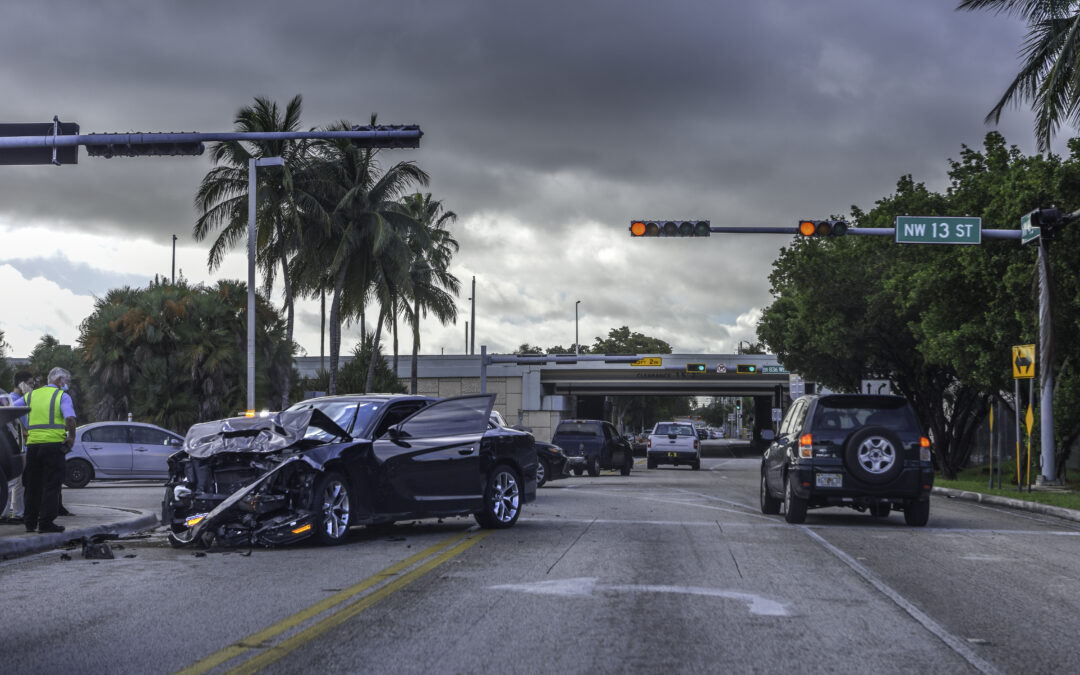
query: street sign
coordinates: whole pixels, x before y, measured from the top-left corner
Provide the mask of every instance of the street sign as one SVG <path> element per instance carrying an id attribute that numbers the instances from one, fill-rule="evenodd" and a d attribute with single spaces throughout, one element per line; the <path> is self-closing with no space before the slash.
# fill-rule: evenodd
<path id="1" fill-rule="evenodd" d="M 662 357 L 644 357 L 636 361 L 630 363 L 631 366 L 645 366 L 654 367 L 662 365 Z"/>
<path id="2" fill-rule="evenodd" d="M 1035 368 L 1035 344 L 1019 345 L 1012 347 L 1012 366 L 1014 379 L 1030 379 L 1034 378 Z"/>
<path id="3" fill-rule="evenodd" d="M 799 398 L 805 394 L 805 381 L 799 376 L 792 375 L 789 380 L 789 395 L 791 399 Z"/>
<path id="4" fill-rule="evenodd" d="M 720 374 L 726 374 L 727 370 L 727 368 L 726 364 L 719 364 L 716 368 L 716 372 Z"/>
<path id="5" fill-rule="evenodd" d="M 861 381 L 861 392 L 865 394 L 876 395 L 891 395 L 891 388 L 890 381 L 886 379 L 869 379 Z"/>
<path id="6" fill-rule="evenodd" d="M 981 218 L 973 217 L 900 216 L 895 218 L 895 243 L 936 244 L 981 244 Z"/>
<path id="7" fill-rule="evenodd" d="M 1021 244 L 1026 244 L 1039 238 L 1041 234 L 1040 228 L 1031 224 L 1031 212 L 1021 217 L 1021 230 L 1022 234 L 1021 239 Z"/>
<path id="8" fill-rule="evenodd" d="M 764 365 L 760 367 L 760 372 L 763 374 L 787 374 L 786 369 L 781 365 Z"/>
<path id="9" fill-rule="evenodd" d="M 771 408 L 771 422 L 782 422 L 782 408 Z"/>

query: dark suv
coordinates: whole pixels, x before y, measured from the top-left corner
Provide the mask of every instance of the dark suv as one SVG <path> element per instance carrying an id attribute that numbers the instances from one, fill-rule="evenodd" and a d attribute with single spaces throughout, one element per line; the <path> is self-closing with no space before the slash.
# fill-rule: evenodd
<path id="1" fill-rule="evenodd" d="M 778 433 L 764 454 L 761 466 L 760 503 L 763 514 L 778 514 L 784 506 L 785 519 L 792 524 L 804 522 L 808 508 L 844 506 L 885 518 L 892 509 L 903 510 L 907 525 L 922 526 L 927 523 L 933 478 L 929 440 L 923 434 L 913 410 L 904 398 L 896 396 L 848 395 L 802 396 L 794 402 L 782 420 Z"/>
<path id="2" fill-rule="evenodd" d="M 590 476 L 598 476 L 602 469 L 617 469 L 625 476 L 629 475 L 633 464 L 632 447 L 629 440 L 620 434 L 611 423 L 599 420 L 563 420 L 558 424 L 552 439 L 552 443 L 562 448 L 568 457 L 585 457 L 584 467 L 578 465 L 574 467 L 574 474 L 580 476 L 586 469 Z"/>

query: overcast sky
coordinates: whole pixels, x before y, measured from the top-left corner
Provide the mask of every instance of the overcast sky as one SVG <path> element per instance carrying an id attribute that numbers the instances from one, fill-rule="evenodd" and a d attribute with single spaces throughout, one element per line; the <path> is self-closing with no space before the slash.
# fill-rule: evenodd
<path id="1" fill-rule="evenodd" d="M 422 324 L 422 353 L 462 353 L 472 277 L 476 278 L 476 348 L 507 352 L 526 342 L 547 347 L 574 343 L 574 301 L 580 300 L 580 338 L 584 345 L 620 325 L 670 342 L 676 352 L 732 352 L 740 340 L 754 341 L 759 312 L 771 302 L 767 277 L 773 260 L 790 238 L 777 235 L 718 235 L 702 239 L 630 240 L 631 218 L 710 219 L 714 225 L 793 226 L 797 219 L 844 215 L 890 194 L 904 173 L 944 191 L 948 157 L 958 158 L 963 144 L 979 148 L 988 130 L 984 117 L 1016 73 L 1025 26 L 1013 17 L 955 11 L 956 0 L 819 0 L 587 1 L 203 2 L 38 1 L 7 3 L 0 14 L 0 122 L 78 121 L 83 132 L 230 131 L 236 110 L 262 95 L 282 103 L 302 93 L 304 128 L 341 120 L 420 124 L 425 134 L 418 150 L 384 151 L 384 161 L 414 160 L 432 175 L 429 191 L 460 217 L 452 229 L 462 248 L 452 267 L 462 284 L 457 325 Z M 193 241 L 194 191 L 211 165 L 208 157 L 90 159 L 82 149 L 78 166 L 0 166 L 0 325 L 15 357 L 27 355 L 44 332 L 75 345 L 79 324 L 110 287 L 139 286 L 171 270 L 171 235 L 177 234 L 176 265 L 188 280 L 246 279 L 246 254 L 239 249 L 213 275 L 207 271 L 208 242 Z M 1030 111 L 1009 109 L 997 130 L 1026 153 L 1035 152 Z M 298 306 L 296 340 L 308 355 L 319 355 L 319 305 L 308 300 Z M 343 333 L 346 353 L 359 339 L 356 325 Z"/>

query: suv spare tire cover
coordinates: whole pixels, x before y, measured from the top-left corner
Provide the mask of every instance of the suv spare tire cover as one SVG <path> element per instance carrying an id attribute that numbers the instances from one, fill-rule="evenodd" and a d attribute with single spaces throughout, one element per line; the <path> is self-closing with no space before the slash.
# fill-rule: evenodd
<path id="1" fill-rule="evenodd" d="M 870 426 L 856 430 L 847 440 L 844 451 L 844 463 L 856 479 L 867 483 L 878 484 L 888 483 L 898 477 L 904 466 L 903 447 L 896 433 L 881 426 Z"/>

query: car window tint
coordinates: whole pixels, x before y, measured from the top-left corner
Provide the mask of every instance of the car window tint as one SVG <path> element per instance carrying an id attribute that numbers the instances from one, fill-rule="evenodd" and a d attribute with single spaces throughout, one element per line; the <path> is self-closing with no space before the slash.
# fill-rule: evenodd
<path id="1" fill-rule="evenodd" d="M 560 422 L 555 433 L 559 435 L 566 436 L 572 435 L 577 436 L 585 436 L 596 437 L 601 436 L 600 425 L 593 423 L 571 422 Z"/>
<path id="2" fill-rule="evenodd" d="M 663 435 L 667 435 L 674 434 L 680 436 L 697 436 L 695 429 L 691 426 L 683 424 L 665 423 L 658 423 L 654 430 L 654 434 Z"/>
<path id="3" fill-rule="evenodd" d="M 145 427 L 133 426 L 129 428 L 132 444 L 153 445 L 169 445 L 170 435 L 161 430 Z"/>
<path id="4" fill-rule="evenodd" d="M 490 396 L 475 396 L 470 397 L 440 401 L 418 412 L 401 425 L 402 436 L 408 438 L 425 438 L 471 434 L 481 434 L 488 428 Z"/>
<path id="5" fill-rule="evenodd" d="M 423 402 L 413 402 L 399 404 L 387 409 L 385 413 L 372 434 L 370 438 L 378 438 L 385 434 L 389 427 L 399 423 L 411 415 L 419 409 L 423 407 Z"/>
<path id="6" fill-rule="evenodd" d="M 127 428 L 121 425 L 108 425 L 94 428 L 86 431 L 83 435 L 83 442 L 106 443 L 129 443 Z"/>

